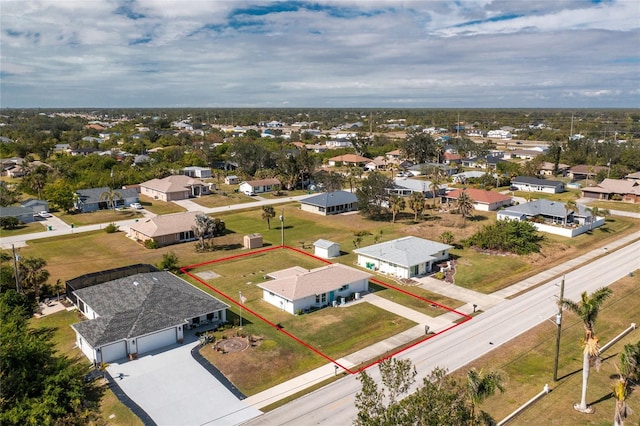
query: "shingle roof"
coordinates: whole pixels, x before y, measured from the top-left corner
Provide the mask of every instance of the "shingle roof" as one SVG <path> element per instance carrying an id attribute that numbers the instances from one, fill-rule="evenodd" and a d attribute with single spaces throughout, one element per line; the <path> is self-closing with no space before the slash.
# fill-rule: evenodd
<path id="1" fill-rule="evenodd" d="M 166 271 L 137 274 L 74 291 L 77 297 L 93 309 L 99 316 L 98 318 L 71 325 L 94 347 L 128 338 L 132 338 L 181 324 L 194 317 L 228 308 L 228 305 L 196 288 L 185 281 Z"/>
<path id="2" fill-rule="evenodd" d="M 354 154 L 345 154 L 343 155 L 342 155 L 330 158 L 329 161 L 339 162 L 352 163 L 366 163 L 370 161 L 372 159 L 361 156 Z"/>
<path id="3" fill-rule="evenodd" d="M 382 260 L 402 266 L 409 267 L 433 260 L 436 253 L 453 248 L 452 246 L 412 236 L 408 236 L 394 240 L 354 250 L 354 253 L 361 254 L 373 258 Z"/>
<path id="4" fill-rule="evenodd" d="M 172 214 L 161 215 L 130 225 L 130 229 L 136 231 L 149 237 L 154 237 L 190 231 L 195 223 L 195 217 L 204 212 L 198 211 L 191 211 Z"/>
<path id="5" fill-rule="evenodd" d="M 566 204 L 561 202 L 548 200 L 549 199 L 538 199 L 533 201 L 510 207 L 499 213 L 504 214 L 508 212 L 514 213 L 524 214 L 528 216 L 535 216 L 539 215 L 563 218 L 567 217 L 570 212 L 565 209 Z M 577 204 L 577 211 L 572 211 L 576 216 L 587 217 L 592 216 L 584 205 Z"/>
<path id="6" fill-rule="evenodd" d="M 101 187 L 99 188 L 94 188 L 78 190 L 76 192 L 80 200 L 85 204 L 90 204 L 97 203 L 105 201 L 105 199 L 101 199 L 102 195 L 112 190 L 108 187 Z M 137 190 L 133 188 L 126 189 L 114 189 L 114 192 L 119 193 L 122 199 L 135 198 L 138 196 Z"/>
<path id="7" fill-rule="evenodd" d="M 594 192 L 610 194 L 612 193 L 617 194 L 631 194 L 640 195 L 640 184 L 637 182 L 629 180 L 611 179 L 605 179 L 594 187 L 587 187 L 583 188 L 583 191 L 588 192 Z"/>
<path id="8" fill-rule="evenodd" d="M 253 180 L 242 182 L 248 184 L 253 187 L 265 186 L 280 185 L 281 183 L 279 179 L 275 178 L 268 178 L 266 179 L 257 180 Z"/>
<path id="9" fill-rule="evenodd" d="M 14 217 L 26 215 L 32 215 L 35 213 L 33 209 L 29 207 L 22 207 L 8 206 L 0 208 L 0 217 Z"/>
<path id="10" fill-rule="evenodd" d="M 335 191 L 333 192 L 323 193 L 303 199 L 300 203 L 304 204 L 321 207 L 329 207 L 353 203 L 357 202 L 357 196 L 351 192 L 345 191 Z"/>
<path id="11" fill-rule="evenodd" d="M 205 186 L 206 184 L 201 180 L 184 175 L 174 175 L 161 179 L 153 179 L 140 184 L 141 187 L 145 187 L 154 190 L 164 193 L 169 193 L 183 191 L 194 186 Z"/>
<path id="12" fill-rule="evenodd" d="M 526 176 L 519 176 L 512 179 L 512 184 L 522 183 L 532 185 L 551 187 L 555 187 L 559 185 L 563 185 L 563 182 L 557 181 L 549 180 Z"/>
<path id="13" fill-rule="evenodd" d="M 303 268 L 297 267 L 281 270 L 268 275 L 278 278 L 258 285 L 259 287 L 272 292 L 288 300 L 293 301 L 312 295 L 325 293 L 338 289 L 344 285 L 357 281 L 372 278 L 371 274 L 340 264 L 331 264 L 314 269 L 308 271 Z"/>

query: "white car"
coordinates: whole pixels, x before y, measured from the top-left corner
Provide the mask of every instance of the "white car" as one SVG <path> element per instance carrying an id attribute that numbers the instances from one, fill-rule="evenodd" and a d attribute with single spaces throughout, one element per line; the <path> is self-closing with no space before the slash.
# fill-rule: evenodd
<path id="1" fill-rule="evenodd" d="M 37 213 L 38 216 L 44 218 L 48 218 L 53 216 L 48 212 L 46 211 L 40 211 L 42 212 Z"/>
<path id="2" fill-rule="evenodd" d="M 130 207 L 134 209 L 141 209 L 143 208 L 141 204 L 139 203 L 134 203 L 130 204 Z"/>

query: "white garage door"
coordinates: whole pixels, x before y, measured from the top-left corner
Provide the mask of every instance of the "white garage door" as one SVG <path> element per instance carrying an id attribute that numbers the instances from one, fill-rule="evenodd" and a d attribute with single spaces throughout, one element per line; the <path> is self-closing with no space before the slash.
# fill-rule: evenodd
<path id="1" fill-rule="evenodd" d="M 102 362 L 108 363 L 119 359 L 127 357 L 126 343 L 125 341 L 121 341 L 109 345 L 101 347 L 102 358 Z"/>
<path id="2" fill-rule="evenodd" d="M 162 347 L 176 343 L 177 339 L 176 334 L 176 328 L 172 328 L 167 330 L 162 331 L 149 335 L 137 339 L 138 354 L 142 354 Z"/>

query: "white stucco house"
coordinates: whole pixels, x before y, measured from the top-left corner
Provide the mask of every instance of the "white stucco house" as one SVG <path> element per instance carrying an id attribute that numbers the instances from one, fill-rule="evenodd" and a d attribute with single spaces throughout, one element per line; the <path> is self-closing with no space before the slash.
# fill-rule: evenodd
<path id="1" fill-rule="evenodd" d="M 321 258 L 328 259 L 340 256 L 340 244 L 324 239 L 320 239 L 314 242 L 314 255 Z"/>
<path id="2" fill-rule="evenodd" d="M 563 182 L 526 176 L 519 176 L 511 179 L 511 185 L 515 186 L 521 191 L 551 193 L 561 193 L 565 191 L 565 186 Z"/>
<path id="3" fill-rule="evenodd" d="M 336 263 L 309 270 L 301 267 L 294 267 L 274 272 L 267 275 L 271 280 L 257 285 L 263 289 L 263 299 L 276 307 L 292 314 L 298 314 L 312 308 L 317 308 L 345 302 L 343 300 L 354 294 L 360 294 L 368 291 L 368 282 L 372 275 L 354 268 Z"/>
<path id="4" fill-rule="evenodd" d="M 281 186 L 281 182 L 276 178 L 271 178 L 267 179 L 255 180 L 250 181 L 246 181 L 242 182 L 239 186 L 239 192 L 240 192 L 246 195 L 253 195 L 261 193 L 270 192 L 275 190 Z"/>
<path id="5" fill-rule="evenodd" d="M 337 191 L 322 193 L 306 198 L 300 201 L 301 205 L 301 210 L 322 215 L 330 215 L 343 213 L 357 210 L 357 196 L 353 193 L 346 191 L 339 190 Z"/>
<path id="6" fill-rule="evenodd" d="M 76 345 L 93 364 L 106 363 L 125 358 L 134 359 L 146 353 L 183 341 L 185 329 L 208 323 L 226 322 L 226 310 L 229 306 L 167 271 L 157 271 L 135 274 L 90 286 L 73 291 L 73 299 L 79 311 L 86 317 L 85 321 L 70 325 L 76 333 Z"/>
<path id="7" fill-rule="evenodd" d="M 453 246 L 412 236 L 409 236 L 353 250 L 358 256 L 357 264 L 362 267 L 405 279 L 426 274 L 432 271 L 434 263 L 449 259 L 449 251 Z"/>

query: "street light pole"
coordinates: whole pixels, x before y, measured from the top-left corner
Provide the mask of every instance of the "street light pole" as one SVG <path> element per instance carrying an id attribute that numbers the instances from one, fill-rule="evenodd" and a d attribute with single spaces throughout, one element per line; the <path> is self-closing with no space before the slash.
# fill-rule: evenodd
<path id="1" fill-rule="evenodd" d="M 556 316 L 557 333 L 556 342 L 555 354 L 554 371 L 554 381 L 558 381 L 558 373 L 559 353 L 561 336 L 562 326 L 563 299 L 564 293 L 564 288 L 565 280 L 563 276 L 560 287 L 560 297 L 558 301 L 559 310 Z"/>
<path id="2" fill-rule="evenodd" d="M 284 207 L 281 211 L 281 214 L 279 218 L 281 222 L 281 246 L 284 247 Z"/>

